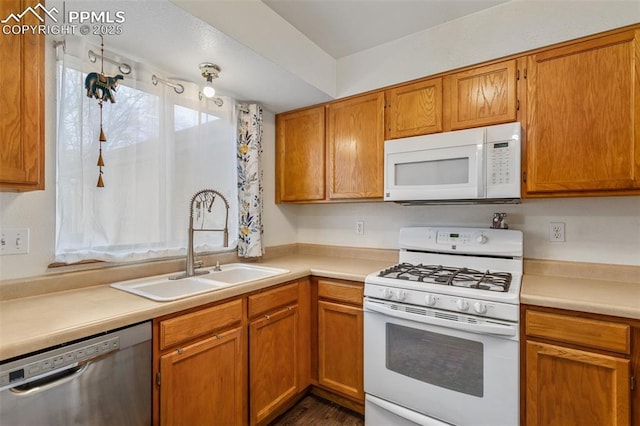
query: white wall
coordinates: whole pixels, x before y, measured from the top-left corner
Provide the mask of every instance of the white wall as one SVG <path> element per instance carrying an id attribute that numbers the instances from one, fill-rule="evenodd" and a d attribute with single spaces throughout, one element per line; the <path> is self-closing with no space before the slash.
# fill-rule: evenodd
<path id="1" fill-rule="evenodd" d="M 403 206 L 393 203 L 373 203 L 300 206 L 298 213 L 298 242 L 359 247 L 398 248 L 398 230 L 404 226 L 452 225 L 465 226 L 490 226 L 493 212 L 508 212 L 507 221 L 511 229 L 523 230 L 524 236 L 524 255 L 528 258 L 604 263 L 640 265 L 640 197 L 610 197 L 606 198 L 588 198 L 527 200 L 518 205 L 407 206 Z M 552 243 L 548 241 L 549 222 L 565 222 L 566 243 Z M 364 235 L 355 235 L 355 223 L 359 220 L 364 220 Z"/>
<path id="2" fill-rule="evenodd" d="M 19 228 L 28 227 L 30 231 L 30 250 L 28 254 L 18 255 L 0 256 L 0 280 L 34 276 L 46 274 L 48 265 L 54 261 L 55 231 L 55 150 L 56 130 L 55 57 L 53 49 L 46 49 L 46 78 L 45 87 L 46 95 L 45 130 L 46 160 L 45 169 L 46 173 L 45 190 L 22 193 L 0 193 L 0 228 Z M 275 115 L 268 111 L 264 111 L 263 133 L 264 165 L 264 193 L 265 197 L 264 214 L 265 231 L 264 238 L 266 246 L 290 244 L 296 242 L 296 206 L 275 206 Z M 47 39 L 47 46 L 51 45 Z"/>
<path id="3" fill-rule="evenodd" d="M 55 56 L 51 40 L 47 39 L 45 51 L 45 181 L 45 190 L 21 193 L 0 192 L 0 227 L 5 228 L 30 228 L 30 249 L 28 254 L 0 256 L 0 279 L 37 275 L 43 274 L 48 266 L 54 259 L 55 223 L 55 132 L 56 89 Z"/>
<path id="4" fill-rule="evenodd" d="M 402 226 L 432 224 L 453 224 L 486 225 L 494 211 L 507 211 L 512 227 L 525 231 L 525 256 L 536 258 L 612 263 L 640 264 L 640 197 L 599 198 L 527 201 L 520 206 L 406 207 L 382 203 L 290 206 L 274 205 L 275 120 L 273 114 L 264 112 L 265 241 L 268 246 L 297 242 L 388 248 L 396 247 L 397 231 Z M 640 21 L 640 1 L 561 1 L 542 2 L 526 0 L 511 2 L 406 38 L 341 59 L 338 65 L 338 95 L 342 96 L 388 85 L 449 69 Z M 45 89 L 46 97 L 46 190 L 29 193 L 0 193 L 0 227 L 30 227 L 30 254 L 0 257 L 0 280 L 44 274 L 53 257 L 55 225 L 55 81 L 53 49 L 45 49 L 47 68 Z M 567 243 L 551 243 L 544 241 L 550 220 L 566 222 Z M 365 220 L 365 236 L 356 236 L 353 230 L 357 219 Z"/>
<path id="5" fill-rule="evenodd" d="M 297 206 L 287 205 L 275 205 L 275 115 L 268 111 L 263 111 L 263 173 L 264 203 L 263 208 L 264 242 L 266 247 L 295 243 L 297 239 Z"/>
<path id="6" fill-rule="evenodd" d="M 640 21 L 640 2 L 636 0 L 546 0 L 513 0 L 435 27 L 343 58 L 338 59 L 337 96 L 341 97 L 493 59 L 635 23 Z"/>
<path id="7" fill-rule="evenodd" d="M 523 230 L 525 235 L 525 256 L 530 258 L 640 265 L 640 197 L 527 200 L 519 206 L 452 206 L 410 207 L 380 203 L 301 206 L 298 215 L 298 242 L 368 247 L 396 248 L 398 229 L 403 226 L 449 224 L 479 226 L 489 226 L 493 211 L 507 211 L 512 228 Z M 520 52 L 622 26 L 640 21 L 640 1 L 546 1 L 524 0 L 509 2 L 439 26 L 338 60 L 338 96 L 345 96 Z M 566 243 L 548 243 L 548 224 L 552 221 L 566 222 Z M 354 231 L 356 220 L 364 220 L 365 235 L 357 236 Z"/>

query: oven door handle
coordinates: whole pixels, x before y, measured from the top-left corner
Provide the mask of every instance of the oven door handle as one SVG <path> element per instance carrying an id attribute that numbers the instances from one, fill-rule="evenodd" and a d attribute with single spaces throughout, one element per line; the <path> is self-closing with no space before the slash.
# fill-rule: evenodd
<path id="1" fill-rule="evenodd" d="M 450 426 L 450 423 L 446 423 L 441 421 L 421 414 L 379 398 L 366 393 L 365 398 L 366 402 L 377 406 L 401 418 L 422 426 Z"/>
<path id="2" fill-rule="evenodd" d="M 459 330 L 472 332 L 480 334 L 488 334 L 506 336 L 515 336 L 517 327 L 513 326 L 497 324 L 480 323 L 476 324 L 461 322 L 457 321 L 414 314 L 409 313 L 388 308 L 384 305 L 367 299 L 364 300 L 364 310 L 380 313 L 387 316 L 399 318 L 422 323 L 436 325 Z"/>

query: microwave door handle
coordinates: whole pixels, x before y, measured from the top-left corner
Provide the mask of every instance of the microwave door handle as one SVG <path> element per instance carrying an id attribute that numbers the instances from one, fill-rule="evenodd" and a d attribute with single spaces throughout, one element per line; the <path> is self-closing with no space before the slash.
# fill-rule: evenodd
<path id="1" fill-rule="evenodd" d="M 496 324 L 489 324 L 485 323 L 473 324 L 438 318 L 408 313 L 388 308 L 384 305 L 367 300 L 364 301 L 364 310 L 383 314 L 387 316 L 428 324 L 481 334 L 488 334 L 506 336 L 516 336 L 516 328 L 511 326 Z"/>
<path id="2" fill-rule="evenodd" d="M 485 169 L 484 165 L 486 160 L 485 156 L 486 154 L 486 128 L 483 135 L 483 142 L 477 145 L 476 156 L 477 186 L 477 190 L 478 198 L 485 198 L 485 180 L 486 178 L 485 173 Z"/>

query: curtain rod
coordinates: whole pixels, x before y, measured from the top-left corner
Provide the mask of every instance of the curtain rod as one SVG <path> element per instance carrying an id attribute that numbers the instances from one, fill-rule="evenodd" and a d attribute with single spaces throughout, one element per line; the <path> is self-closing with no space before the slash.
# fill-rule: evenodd
<path id="1" fill-rule="evenodd" d="M 205 96 L 204 97 L 201 91 L 199 93 L 199 100 L 203 100 L 212 101 L 216 106 L 221 107 L 223 106 L 224 102 L 220 97 L 217 97 L 209 98 Z"/>
<path id="2" fill-rule="evenodd" d="M 97 58 L 101 58 L 105 61 L 109 62 L 117 66 L 121 73 L 127 75 L 131 73 L 131 68 L 129 64 L 119 62 L 107 57 L 101 55 L 96 53 L 89 49 L 88 54 L 89 60 L 94 63 L 96 62 Z"/>
<path id="3" fill-rule="evenodd" d="M 154 74 L 153 73 L 151 80 L 153 84 L 153 85 L 157 85 L 158 83 L 159 82 L 165 85 L 173 88 L 176 93 L 181 94 L 184 92 L 184 87 L 183 85 L 179 83 L 175 83 L 165 79 L 158 77 Z"/>

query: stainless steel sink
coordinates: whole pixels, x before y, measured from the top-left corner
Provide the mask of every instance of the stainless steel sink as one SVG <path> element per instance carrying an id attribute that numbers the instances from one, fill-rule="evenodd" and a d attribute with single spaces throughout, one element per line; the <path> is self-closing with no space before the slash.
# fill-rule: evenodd
<path id="1" fill-rule="evenodd" d="M 169 277 L 176 274 L 169 274 L 113 283 L 111 287 L 144 297 L 156 301 L 171 301 L 238 285 L 261 279 L 267 278 L 289 272 L 288 270 L 247 264 L 236 263 L 220 266 L 221 271 L 216 271 L 214 267 L 206 268 L 202 270 L 208 272 L 204 275 L 199 275 L 171 281 Z"/>

